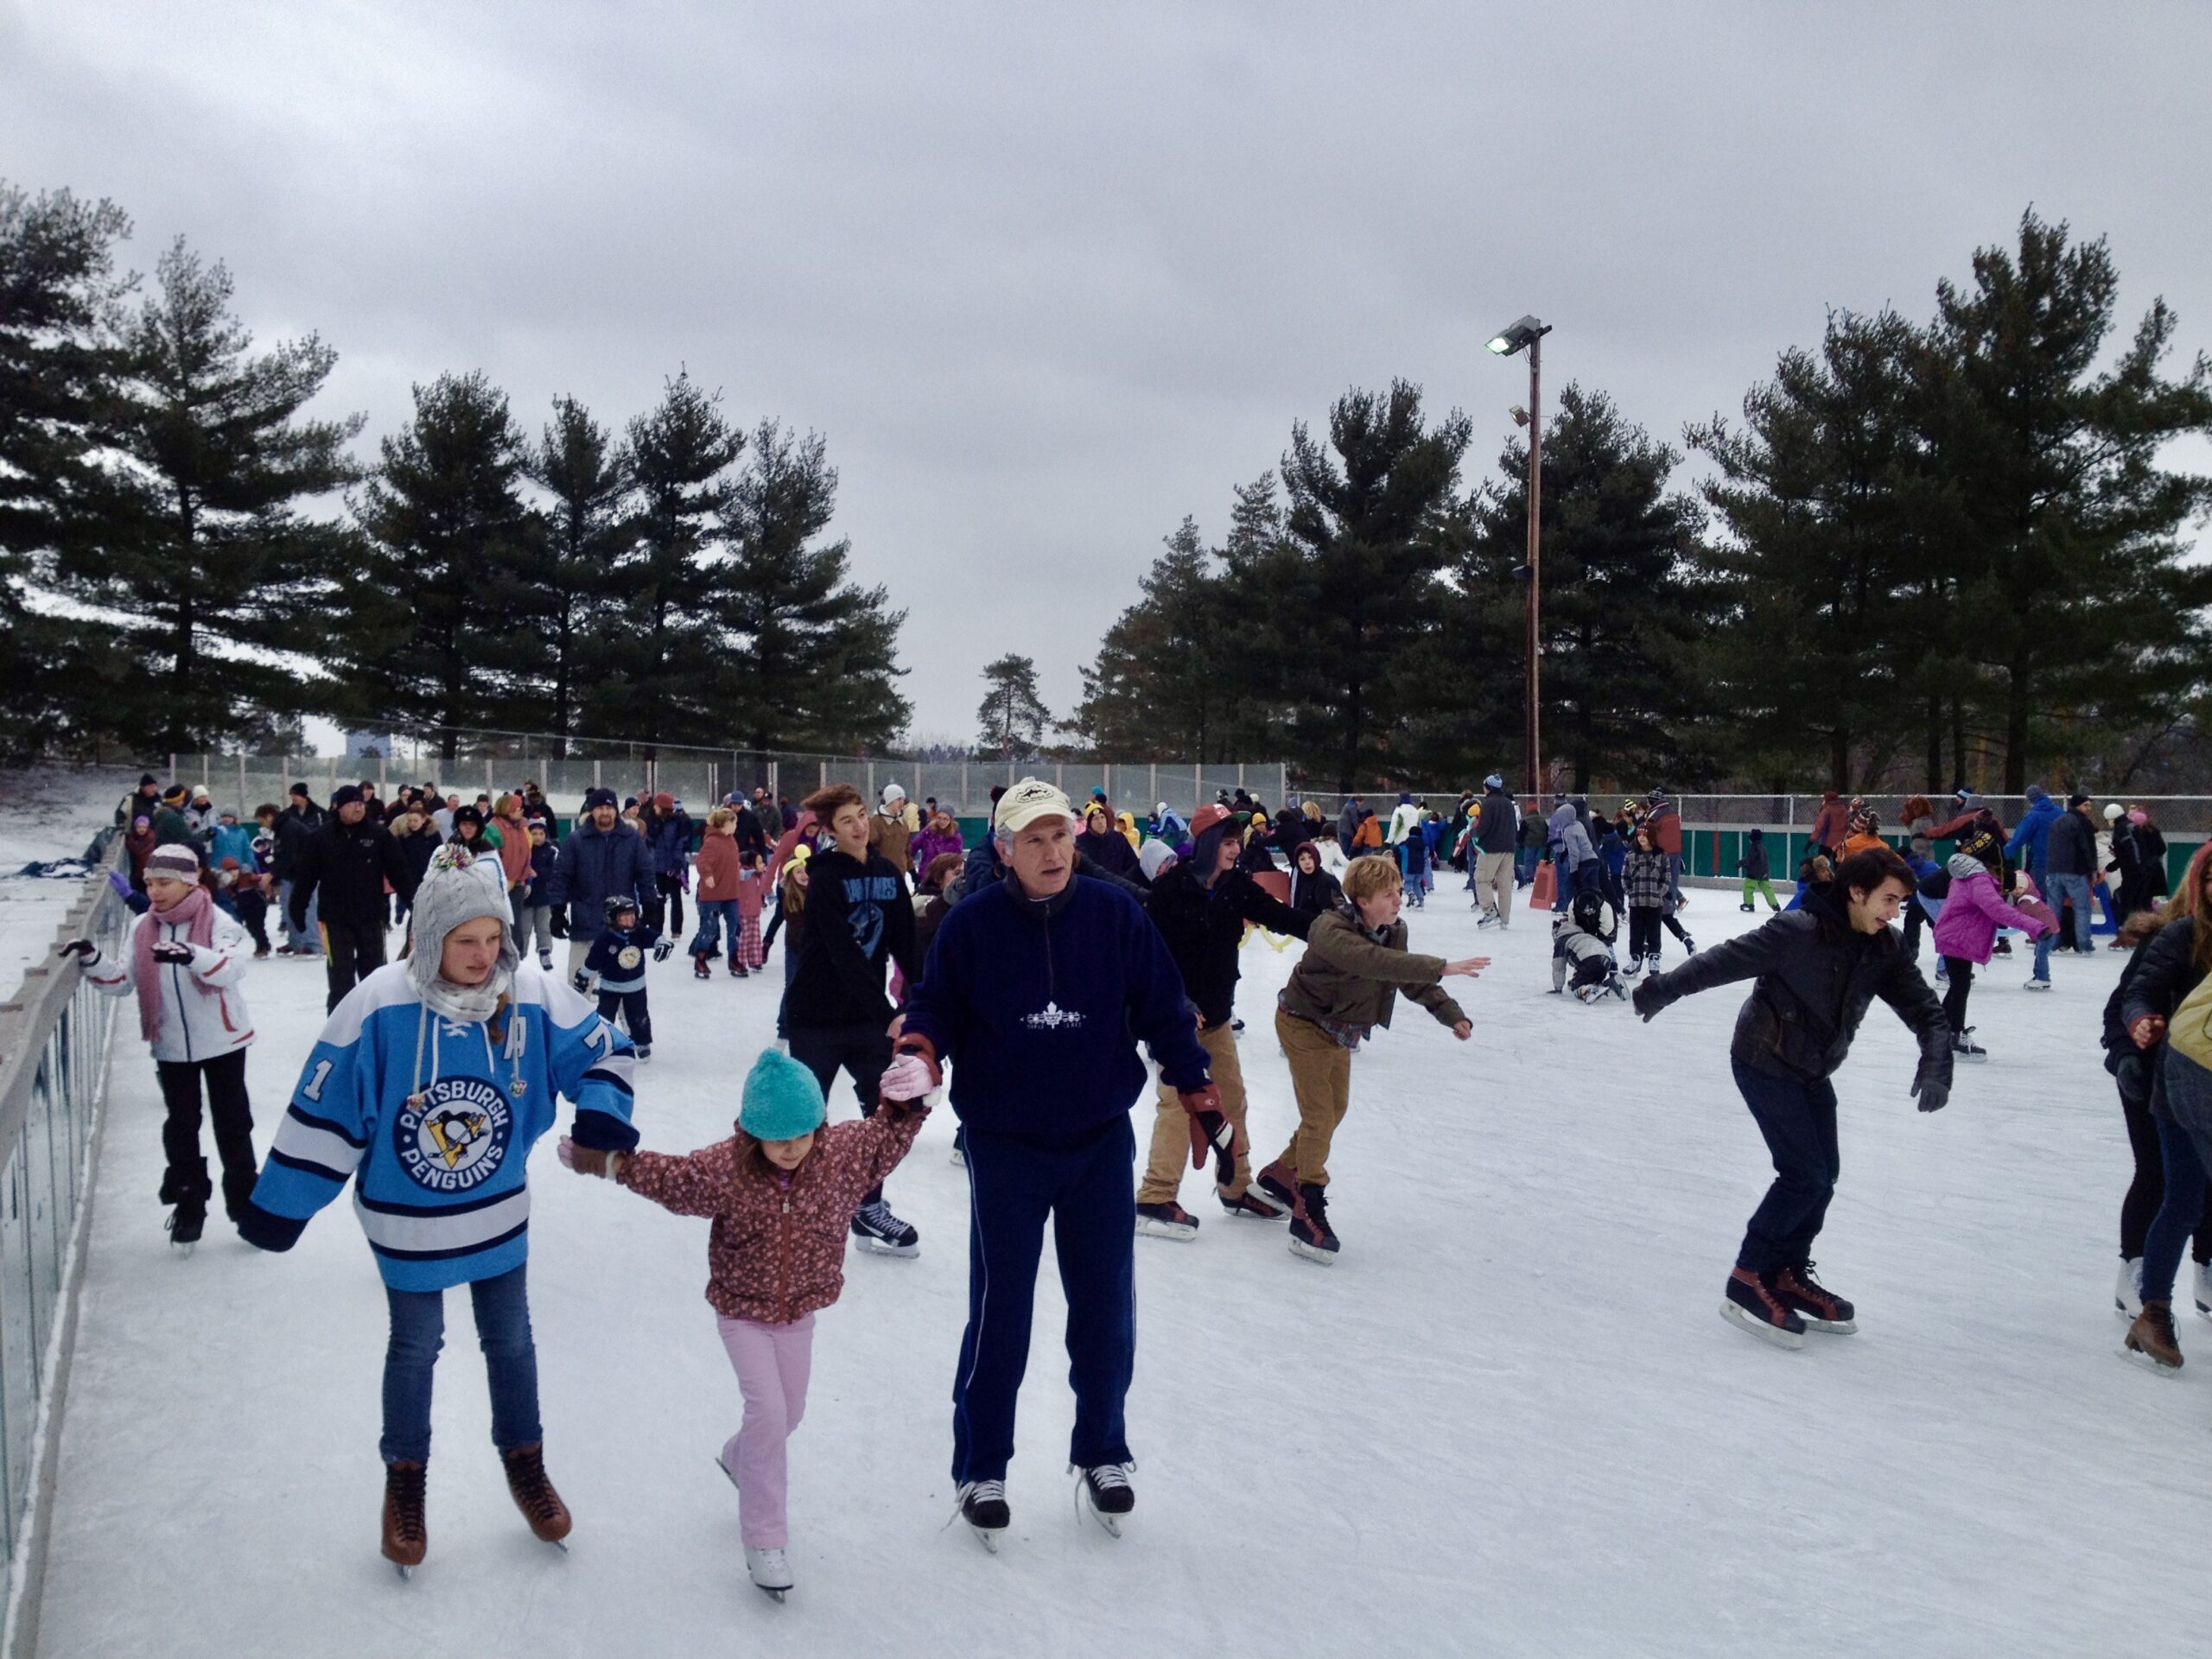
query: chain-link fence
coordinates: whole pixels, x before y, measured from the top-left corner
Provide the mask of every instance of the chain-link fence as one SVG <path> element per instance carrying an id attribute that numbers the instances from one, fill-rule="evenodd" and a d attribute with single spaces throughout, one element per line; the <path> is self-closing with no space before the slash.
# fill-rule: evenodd
<path id="1" fill-rule="evenodd" d="M 959 818 L 982 818 L 989 812 L 991 789 L 1033 774 L 1053 782 L 1078 801 L 1098 789 L 1115 807 L 1143 817 L 1164 802 L 1186 820 L 1201 803 L 1243 787 L 1264 801 L 1281 802 L 1287 770 L 1281 761 L 1210 764 L 1179 761 L 1103 762 L 1045 758 L 938 760 L 660 747 L 650 754 L 643 746 L 587 758 L 555 758 L 545 743 L 527 748 L 525 739 L 506 746 L 512 752 L 474 753 L 454 759 L 409 755 L 257 755 L 181 754 L 168 756 L 162 781 L 206 786 L 218 806 L 235 805 L 243 819 L 264 803 L 282 806 L 293 784 L 304 784 L 319 804 L 342 784 L 371 781 L 386 799 L 404 785 L 434 784 L 466 802 L 536 783 L 563 817 L 577 810 L 587 789 L 607 786 L 623 798 L 666 791 L 697 814 L 730 792 L 764 787 L 795 805 L 818 787 L 842 782 L 857 788 L 871 803 L 894 783 L 918 805 L 933 799 Z"/>

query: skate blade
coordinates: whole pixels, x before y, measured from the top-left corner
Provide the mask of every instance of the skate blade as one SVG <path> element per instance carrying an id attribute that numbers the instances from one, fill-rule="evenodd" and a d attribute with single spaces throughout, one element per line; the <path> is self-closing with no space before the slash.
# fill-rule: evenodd
<path id="1" fill-rule="evenodd" d="M 2144 1351 L 2131 1348 L 2124 1344 L 2119 1351 L 2122 1358 L 2135 1366 L 2163 1377 L 2174 1377 L 2179 1375 L 2181 1368 L 2163 1363 Z"/>
<path id="2" fill-rule="evenodd" d="M 2196 1313 L 2201 1318 L 2212 1322 L 2212 1306 L 2200 1301 L 2195 1304 Z"/>
<path id="3" fill-rule="evenodd" d="M 1090 1510 L 1093 1517 L 1110 1536 L 1118 1539 L 1123 1535 L 1121 1524 L 1122 1517 L 1108 1515 L 1092 1506 Z"/>
<path id="4" fill-rule="evenodd" d="M 1268 1223 L 1284 1221 L 1289 1218 L 1291 1212 L 1287 1208 L 1268 1208 L 1266 1214 L 1251 1208 L 1224 1205 L 1224 1214 L 1230 1217 L 1260 1223 Z"/>
<path id="5" fill-rule="evenodd" d="M 715 1467 L 723 1473 L 734 1490 L 740 1490 L 737 1478 L 723 1461 L 718 1453 L 711 1460 Z"/>
<path id="6" fill-rule="evenodd" d="M 1832 1321 L 1819 1319 L 1805 1314 L 1801 1312 L 1800 1316 L 1808 1331 L 1838 1334 L 1854 1334 L 1859 1330 L 1855 1319 Z"/>
<path id="7" fill-rule="evenodd" d="M 1297 1257 L 1323 1266 L 1334 1266 L 1338 1261 L 1337 1254 L 1306 1243 L 1293 1237 L 1288 1243 L 1289 1251 Z"/>
<path id="8" fill-rule="evenodd" d="M 919 1252 L 918 1242 L 911 1245 L 896 1245 L 867 1236 L 855 1235 L 855 1241 L 865 1252 L 880 1255 L 901 1259 L 912 1259 L 918 1256 Z"/>
<path id="9" fill-rule="evenodd" d="M 1137 1221 L 1135 1230 L 1135 1235 L 1179 1241 L 1187 1241 L 1196 1237 L 1198 1229 L 1192 1225 L 1160 1222 L 1146 1218 Z"/>
<path id="10" fill-rule="evenodd" d="M 762 1586 L 756 1586 L 772 1600 L 780 1605 L 786 1601 L 787 1589 Z"/>
<path id="11" fill-rule="evenodd" d="M 999 1553 L 1000 1546 L 998 1541 L 1004 1529 L 989 1529 L 976 1526 L 970 1522 L 971 1530 L 987 1552 L 995 1555 Z"/>
<path id="12" fill-rule="evenodd" d="M 412 1566 L 394 1562 L 392 1567 L 397 1576 L 404 1581 L 411 1581 L 416 1568 Z"/>
<path id="13" fill-rule="evenodd" d="M 1802 1349 L 1803 1340 L 1802 1334 L 1777 1328 L 1754 1319 L 1732 1301 L 1724 1301 L 1719 1310 L 1725 1319 L 1750 1334 L 1772 1345 L 1792 1351 Z"/>

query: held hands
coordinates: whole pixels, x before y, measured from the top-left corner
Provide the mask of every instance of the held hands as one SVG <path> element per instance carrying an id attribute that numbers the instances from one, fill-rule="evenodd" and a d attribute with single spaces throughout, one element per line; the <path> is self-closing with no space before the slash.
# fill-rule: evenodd
<path id="1" fill-rule="evenodd" d="M 902 1103 L 916 1101 L 926 1096 L 935 1085 L 929 1065 L 918 1053 L 908 1052 L 899 1055 L 882 1074 L 880 1083 L 880 1095 L 887 1101 Z"/>
<path id="2" fill-rule="evenodd" d="M 1180 1101 L 1188 1116 L 1193 1169 L 1203 1169 L 1209 1149 L 1217 1154 L 1217 1168 L 1224 1184 L 1234 1181 L 1234 1131 L 1223 1112 L 1219 1087 L 1210 1081 L 1198 1089 L 1179 1091 Z"/>
<path id="3" fill-rule="evenodd" d="M 2147 1050 L 2156 1046 L 2164 1037 L 2166 1028 L 2166 1020 L 2163 1017 L 2156 1015 L 2145 1015 L 2138 1019 L 2130 1028 L 2130 1036 L 2139 1049 Z"/>
<path id="4" fill-rule="evenodd" d="M 557 1144 L 557 1156 L 562 1165 L 579 1174 L 610 1179 L 618 1176 L 621 1154 L 578 1146 L 570 1136 L 563 1135 Z"/>
<path id="5" fill-rule="evenodd" d="M 1491 957 L 1480 957 L 1448 962 L 1443 970 L 1443 976 L 1459 976 L 1475 977 L 1479 976 L 1480 971 L 1491 965 Z"/>
<path id="6" fill-rule="evenodd" d="M 191 961 L 194 949 L 188 944 L 181 941 L 162 940 L 153 944 L 149 953 L 156 961 L 171 963 L 184 963 Z"/>

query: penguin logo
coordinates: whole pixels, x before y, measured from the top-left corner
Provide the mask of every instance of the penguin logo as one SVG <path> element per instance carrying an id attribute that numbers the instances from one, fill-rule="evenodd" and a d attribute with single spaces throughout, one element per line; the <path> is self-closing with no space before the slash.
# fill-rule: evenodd
<path id="1" fill-rule="evenodd" d="M 618 965 L 624 969 L 633 969 L 639 967 L 643 960 L 643 951 L 637 945 L 624 945 L 617 954 Z"/>
<path id="2" fill-rule="evenodd" d="M 443 1078 L 421 1096 L 413 1097 L 394 1121 L 395 1147 L 403 1167 L 417 1184 L 433 1191 L 450 1193 L 467 1191 L 489 1179 L 501 1165 L 511 1136 L 512 1121 L 507 1098 L 487 1081 L 477 1078 Z"/>

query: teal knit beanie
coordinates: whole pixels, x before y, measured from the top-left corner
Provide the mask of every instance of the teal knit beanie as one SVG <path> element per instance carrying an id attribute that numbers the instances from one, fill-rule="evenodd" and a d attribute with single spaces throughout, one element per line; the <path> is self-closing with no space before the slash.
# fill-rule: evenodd
<path id="1" fill-rule="evenodd" d="M 738 1123 L 742 1131 L 760 1141 L 789 1141 L 820 1128 L 827 1116 L 823 1091 L 813 1073 L 804 1065 L 775 1049 L 762 1052 L 745 1081 Z"/>

